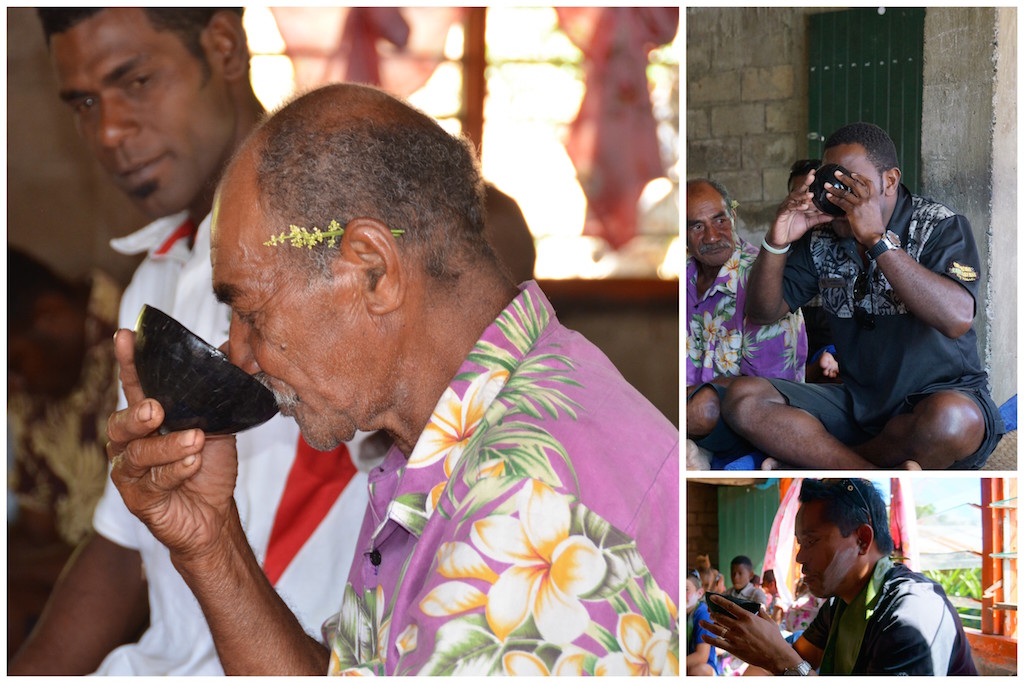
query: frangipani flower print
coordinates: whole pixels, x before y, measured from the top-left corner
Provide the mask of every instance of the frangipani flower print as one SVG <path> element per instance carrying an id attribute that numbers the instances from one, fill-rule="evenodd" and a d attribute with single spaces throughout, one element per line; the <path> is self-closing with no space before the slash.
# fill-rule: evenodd
<path id="1" fill-rule="evenodd" d="M 652 473 L 678 467 L 678 432 L 649 406 L 637 405 L 604 356 L 558 324 L 542 292 L 531 282 L 485 331 L 437 403 L 430 422 L 408 458 L 395 448 L 369 476 L 370 501 L 347 596 L 351 601 L 323 630 L 335 656 L 331 672 L 406 675 L 594 674 L 600 660 L 622 649 L 616 631 L 619 616 L 628 613 L 674 633 L 673 646 L 678 650 L 678 626 L 672 599 L 659 587 L 633 535 L 622 530 L 644 504 L 644 495 L 660 482 Z M 608 472 L 619 472 L 617 455 L 645 443 L 633 457 L 648 464 L 637 475 L 642 483 L 625 492 L 615 481 L 604 482 L 605 493 L 585 494 L 602 487 L 587 476 L 585 486 L 571 452 L 592 466 L 596 459 L 607 459 Z M 603 433 L 599 426 L 619 418 L 641 434 Z M 652 552 L 661 574 L 672 576 L 671 554 Z M 666 523 L 643 523 L 649 539 L 651 526 L 679 534 L 669 515 Z M 610 502 L 611 520 L 601 513 Z M 669 482 L 672 498 L 679 491 Z"/>
<path id="2" fill-rule="evenodd" d="M 724 327 L 719 327 L 719 341 L 715 348 L 715 369 L 717 374 L 731 376 L 739 374 L 740 357 L 743 340 L 743 334 L 738 330 L 729 330 Z"/>
<path id="3" fill-rule="evenodd" d="M 508 380 L 508 372 L 504 370 L 495 370 L 480 375 L 473 380 L 461 398 L 449 387 L 445 390 L 409 459 L 408 468 L 413 469 L 429 467 L 443 458 L 445 462 L 445 480 L 437 484 L 432 490 L 428 502 L 428 513 L 435 508 L 441 492 L 464 451 L 466 445 L 480 423 L 488 406 Z"/>
<path id="4" fill-rule="evenodd" d="M 409 458 L 408 466 L 412 469 L 427 467 L 445 457 L 445 472 L 449 476 L 473 433 L 483 417 L 486 408 L 508 380 L 508 371 L 494 370 L 480 375 L 473 380 L 461 398 L 449 387 L 445 390 L 415 448 Z"/>
<path id="5" fill-rule="evenodd" d="M 735 251 L 729 259 L 721 268 L 719 272 L 719 277 L 725 276 L 728 278 L 724 286 L 727 291 L 734 294 L 736 293 L 740 274 L 740 268 L 741 262 L 739 256 L 739 252 Z"/>
<path id="6" fill-rule="evenodd" d="M 748 295 L 747 284 L 751 267 L 757 257 L 758 249 L 738 238 L 736 251 L 720 269 L 715 279 L 702 294 L 697 291 L 697 267 L 695 259 L 688 259 L 686 287 L 687 299 L 687 386 L 695 386 L 722 376 L 750 375 L 803 381 L 807 354 L 805 325 L 802 312 L 798 310 L 771 324 L 758 325 L 748 320 L 744 314 Z"/>
<path id="7" fill-rule="evenodd" d="M 502 641 L 531 615 L 543 639 L 556 643 L 569 643 L 583 633 L 590 619 L 579 598 L 597 587 L 605 576 L 606 565 L 600 550 L 585 536 L 570 536 L 570 511 L 567 497 L 556 493 L 542 482 L 528 481 L 518 494 L 518 519 L 511 516 L 493 516 L 474 523 L 472 535 L 474 543 L 489 557 L 512 565 L 501 574 L 488 594 L 487 619 L 495 633 Z"/>
<path id="8" fill-rule="evenodd" d="M 529 480 L 516 495 L 518 515 L 493 515 L 476 522 L 470 532 L 474 548 L 464 544 L 447 545 L 439 554 L 439 572 L 449 578 L 473 578 L 492 584 L 486 594 L 469 583 L 449 582 L 432 591 L 421 605 L 425 612 L 436 614 L 440 609 L 455 613 L 486 604 L 487 622 L 493 632 L 502 642 L 531 616 L 544 640 L 556 643 L 570 643 L 585 631 L 590 618 L 579 598 L 599 586 L 606 572 L 606 564 L 601 552 L 589 538 L 570 535 L 570 514 L 568 498 L 540 482 Z M 499 575 L 489 568 L 476 549 L 489 558 L 510 566 Z"/>
<path id="9" fill-rule="evenodd" d="M 546 663 L 534 653 L 514 650 L 505 654 L 502 660 L 502 669 L 504 674 L 519 676 L 582 676 L 585 672 L 584 666 L 587 656 L 586 652 L 567 650 L 560 655 L 554 666 L 549 669 Z"/>
<path id="10" fill-rule="evenodd" d="M 594 672 L 599 675 L 635 676 L 642 675 L 665 675 L 678 676 L 679 661 L 676 652 L 672 645 L 670 631 L 657 625 L 653 630 L 647 620 L 636 614 L 622 614 L 618 620 L 617 637 L 621 651 L 611 653 L 600 660 Z"/>

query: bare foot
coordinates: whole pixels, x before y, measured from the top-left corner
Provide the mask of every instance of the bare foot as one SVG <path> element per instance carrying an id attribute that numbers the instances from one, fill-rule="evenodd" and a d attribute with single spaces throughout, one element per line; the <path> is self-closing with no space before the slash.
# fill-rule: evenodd
<path id="1" fill-rule="evenodd" d="M 686 464 L 687 470 L 696 471 L 706 471 L 711 470 L 711 461 L 712 457 L 710 452 L 697 446 L 694 441 L 687 439 L 687 443 Z"/>
<path id="2" fill-rule="evenodd" d="M 922 471 L 922 467 L 915 461 L 911 460 L 907 460 L 901 465 L 901 469 L 912 471 Z"/>
<path id="3" fill-rule="evenodd" d="M 774 458 L 768 456 L 762 463 L 760 469 L 766 471 L 778 469 L 782 469 L 784 467 L 782 463 Z"/>

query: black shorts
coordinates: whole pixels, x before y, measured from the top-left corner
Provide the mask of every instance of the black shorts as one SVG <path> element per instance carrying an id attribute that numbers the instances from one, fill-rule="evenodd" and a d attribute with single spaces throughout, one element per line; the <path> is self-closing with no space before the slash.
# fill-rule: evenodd
<path id="1" fill-rule="evenodd" d="M 885 424 L 861 425 L 853 419 L 853 403 L 851 395 L 843 384 L 821 384 L 792 382 L 787 380 L 769 379 L 772 384 L 784 397 L 789 405 L 806 411 L 821 421 L 830 434 L 848 446 L 856 446 L 878 435 Z M 956 391 L 970 398 L 980 409 L 985 421 L 985 436 L 981 445 L 973 454 L 954 463 L 949 469 L 981 469 L 1005 432 L 1004 423 L 997 407 L 987 392 L 971 387 L 944 387 L 940 390 Z M 890 417 L 911 412 L 918 403 L 936 391 L 929 391 L 911 394 L 904 399 L 899 408 Z"/>

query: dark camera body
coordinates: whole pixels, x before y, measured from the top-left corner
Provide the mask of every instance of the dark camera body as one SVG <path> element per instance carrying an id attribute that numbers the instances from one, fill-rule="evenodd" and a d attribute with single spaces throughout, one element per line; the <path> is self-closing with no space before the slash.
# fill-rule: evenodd
<path id="1" fill-rule="evenodd" d="M 810 189 L 812 193 L 812 201 L 817 208 L 824 213 L 837 217 L 845 215 L 845 211 L 832 203 L 826 198 L 827 191 L 824 186 L 827 181 L 837 188 L 847 191 L 852 189 L 834 177 L 836 170 L 849 177 L 850 172 L 845 168 L 837 164 L 827 164 L 815 171 L 815 177 Z"/>
<path id="2" fill-rule="evenodd" d="M 760 611 L 760 602 L 748 600 L 724 594 L 707 591 L 705 594 L 705 601 L 710 612 L 714 613 L 727 614 L 726 610 L 710 600 L 710 596 L 718 596 L 726 599 L 738 605 L 751 613 L 756 614 Z"/>

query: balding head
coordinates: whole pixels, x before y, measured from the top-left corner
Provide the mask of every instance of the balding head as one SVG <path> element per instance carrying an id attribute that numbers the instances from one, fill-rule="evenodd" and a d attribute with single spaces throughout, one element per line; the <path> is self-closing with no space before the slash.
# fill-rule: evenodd
<path id="1" fill-rule="evenodd" d="M 252 374 L 259 372 L 276 394 L 283 413 L 296 417 L 306 441 L 323 450 L 350 438 L 355 430 L 387 429 L 402 452 L 410 453 L 446 387 L 486 329 L 518 292 L 483 236 L 483 186 L 475 157 L 467 143 L 450 135 L 428 117 L 376 89 L 354 85 L 334 85 L 303 95 L 269 118 L 243 146 L 219 185 L 211 236 L 214 291 L 232 310 L 229 351 L 232 361 Z M 296 227 L 325 230 L 334 221 L 344 230 L 339 239 L 322 241 L 309 249 L 269 239 Z"/>
<path id="2" fill-rule="evenodd" d="M 484 237 L 483 181 L 469 141 L 448 135 L 432 118 L 378 89 L 354 84 L 335 84 L 306 93 L 283 107 L 259 128 L 235 163 L 254 163 L 260 201 L 267 215 L 280 217 L 281 226 L 268 226 L 268 235 L 288 230 L 289 225 L 325 229 L 333 219 L 343 227 L 351 220 L 362 217 L 376 219 L 394 230 L 402 230 L 401 247 L 415 252 L 429 276 L 442 280 L 456 280 L 463 271 L 480 258 L 493 263 L 494 256 Z M 316 247 L 325 263 L 332 257 L 328 247 Z"/>

